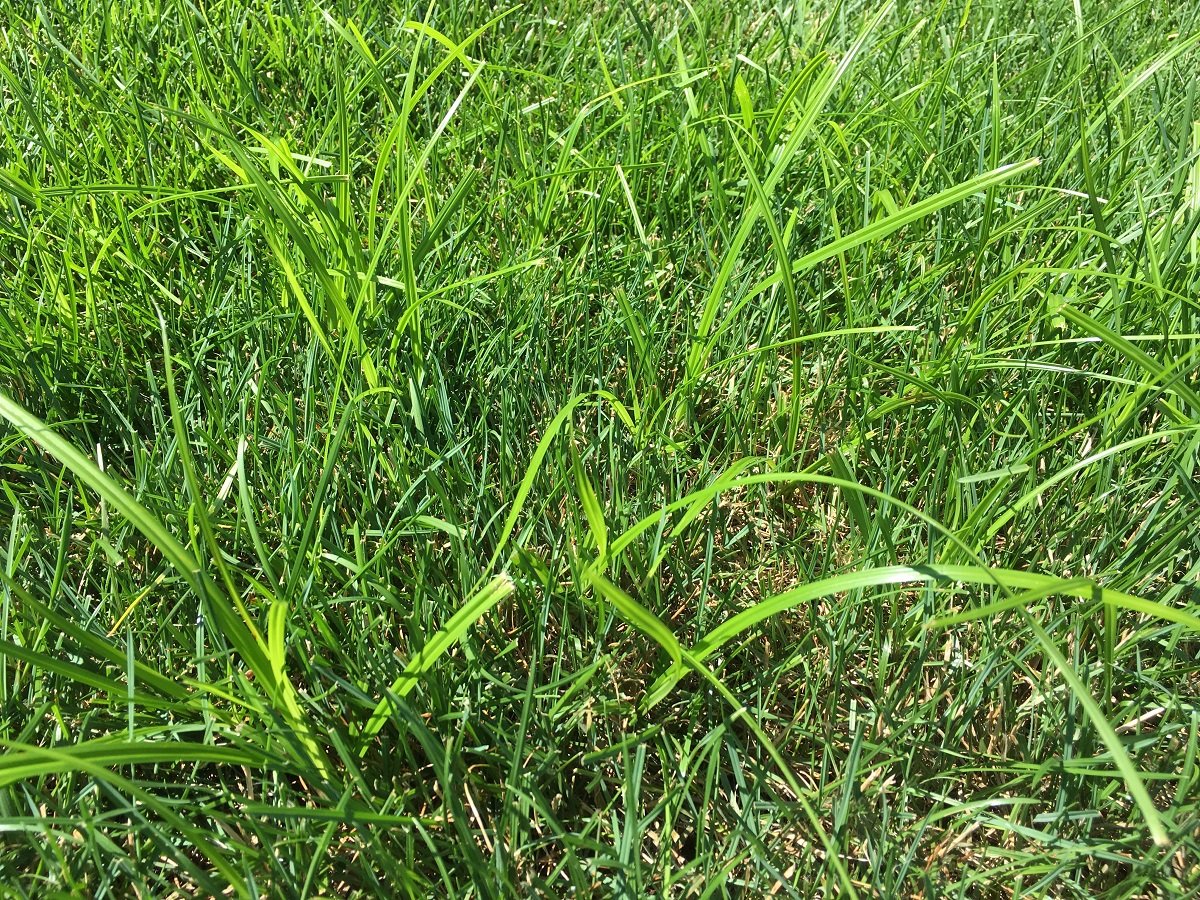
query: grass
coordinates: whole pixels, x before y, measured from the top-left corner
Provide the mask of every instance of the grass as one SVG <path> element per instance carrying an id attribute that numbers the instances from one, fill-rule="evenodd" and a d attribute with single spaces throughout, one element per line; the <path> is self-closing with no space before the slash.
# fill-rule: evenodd
<path id="1" fill-rule="evenodd" d="M 1190 4 L 761 2 L 437 4 L 73 0 L 0 4 L 0 867 L 7 895 L 168 896 L 1140 896 L 1187 895 L 1200 885 L 1200 540 L 1200 107 L 1200 9 Z"/>

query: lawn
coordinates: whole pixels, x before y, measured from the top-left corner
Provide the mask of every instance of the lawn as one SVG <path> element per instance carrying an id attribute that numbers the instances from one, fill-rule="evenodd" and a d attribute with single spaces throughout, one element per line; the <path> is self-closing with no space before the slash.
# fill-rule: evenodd
<path id="1" fill-rule="evenodd" d="M 0 0 L 0 894 L 17 897 L 844 897 L 1175 896 L 1200 889 L 1200 4 L 1179 1 L 542 0 L 514 5 L 333 0 Z"/>

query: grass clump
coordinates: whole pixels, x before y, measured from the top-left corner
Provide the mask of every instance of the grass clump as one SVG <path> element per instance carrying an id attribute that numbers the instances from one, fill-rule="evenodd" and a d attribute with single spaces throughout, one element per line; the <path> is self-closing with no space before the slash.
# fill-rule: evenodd
<path id="1" fill-rule="evenodd" d="M 1200 453 L 1200 111 L 1195 104 L 1200 12 L 1187 4 L 811 3 L 430 5 L 84 1 L 0 6 L 0 822 L 0 872 L 13 895 L 459 896 L 1184 895 L 1200 884 L 1198 457 Z"/>

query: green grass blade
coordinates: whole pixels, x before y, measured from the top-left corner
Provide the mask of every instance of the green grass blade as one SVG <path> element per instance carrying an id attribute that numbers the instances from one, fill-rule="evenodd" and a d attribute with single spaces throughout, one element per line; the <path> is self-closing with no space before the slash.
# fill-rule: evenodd
<path id="1" fill-rule="evenodd" d="M 379 733 L 394 711 L 393 697 L 402 698 L 415 688 L 424 674 L 487 613 L 516 589 L 513 581 L 505 573 L 497 576 L 465 602 L 444 626 L 431 636 L 422 648 L 407 664 L 403 673 L 393 683 L 385 695 L 378 703 L 363 729 L 362 735 L 368 739 Z"/>

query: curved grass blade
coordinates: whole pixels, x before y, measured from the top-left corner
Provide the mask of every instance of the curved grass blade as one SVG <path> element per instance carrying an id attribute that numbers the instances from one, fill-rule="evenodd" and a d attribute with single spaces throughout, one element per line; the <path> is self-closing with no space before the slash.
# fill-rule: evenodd
<path id="1" fill-rule="evenodd" d="M 686 373 L 690 379 L 706 364 L 718 315 L 726 301 L 725 291 L 732 277 L 742 250 L 752 234 L 760 214 L 770 212 L 759 203 L 760 197 L 770 198 L 787 171 L 837 87 L 852 67 L 871 35 L 894 6 L 893 0 L 888 0 L 863 27 L 836 67 L 831 70 L 817 73 L 815 65 L 801 71 L 793 82 L 799 90 L 800 78 L 815 74 L 815 84 L 808 92 L 805 106 L 792 127 L 787 139 L 774 158 L 774 166 L 761 183 L 761 191 L 747 207 L 723 256 L 716 278 L 705 299 L 688 358 Z M 780 123 L 792 96 L 775 111 Z M 730 312 L 725 322 L 733 318 L 734 312 Z"/>
<path id="2" fill-rule="evenodd" d="M 223 895 L 229 887 L 240 897 L 249 899 L 251 895 L 234 856 L 225 844 L 211 840 L 212 832 L 196 827 L 166 803 L 133 781 L 116 774 L 111 768 L 131 763 L 209 762 L 240 766 L 262 764 L 261 756 L 232 748 L 176 742 L 129 742 L 102 739 L 68 747 L 37 747 L 9 741 L 0 741 L 7 752 L 0 755 L 0 785 L 59 773 L 82 772 L 128 795 L 169 825 L 211 863 L 220 875 L 219 879 L 199 866 L 191 853 L 176 850 L 170 855 L 213 896 Z"/>
<path id="3" fill-rule="evenodd" d="M 1021 607 L 1042 597 L 1057 594 L 1087 600 L 1096 599 L 1105 604 L 1180 624 L 1191 631 L 1200 632 L 1200 618 L 1183 610 L 1099 586 L 1087 579 L 1069 579 L 1018 570 L 973 566 L 931 565 L 918 566 L 886 566 L 842 574 L 806 584 L 763 600 L 714 627 L 690 651 L 698 659 L 705 660 L 730 641 L 767 619 L 811 601 L 836 594 L 895 584 L 942 582 L 995 586 L 1029 592 L 929 623 L 931 627 L 941 627 Z M 661 701 L 684 674 L 681 667 L 662 675 L 649 690 L 645 703 L 648 708 Z"/>
<path id="4" fill-rule="evenodd" d="M 1044 649 L 1085 710 L 1095 729 L 1109 751 L 1156 844 L 1167 847 L 1170 843 L 1163 820 L 1147 791 L 1141 776 L 1112 726 L 1079 677 L 1048 634 L 1025 610 L 1025 604 L 1055 593 L 1089 598 L 1095 595 L 1111 604 L 1158 616 L 1200 631 L 1200 619 L 1182 611 L 1102 588 L 1082 579 L 1062 579 L 1014 570 L 991 569 L 969 566 L 934 566 L 915 568 L 894 566 L 828 578 L 770 598 L 735 616 L 715 628 L 688 653 L 689 658 L 701 662 L 734 637 L 756 624 L 785 610 L 818 597 L 882 584 L 941 580 L 990 585 L 999 583 L 1002 588 L 1029 587 L 1029 593 L 990 605 L 984 614 L 1019 608 Z M 682 663 L 678 662 L 650 688 L 643 705 L 648 708 L 662 700 L 686 673 Z"/>
<path id="5" fill-rule="evenodd" d="M 805 792 L 777 747 L 745 705 L 739 702 L 730 689 L 694 654 L 683 649 L 678 640 L 665 622 L 619 587 L 597 572 L 588 570 L 586 577 L 591 586 L 611 603 L 630 624 L 651 638 L 663 648 L 677 666 L 685 665 L 699 674 L 715 688 L 733 711 L 732 716 L 745 721 L 774 762 L 779 772 L 801 806 L 825 848 L 828 862 L 834 869 L 840 880 L 846 896 L 856 897 L 857 893 L 837 850 L 815 811 L 804 797 Z"/>
<path id="6" fill-rule="evenodd" d="M 575 409 L 588 399 L 606 400 L 621 420 L 631 431 L 635 430 L 634 422 L 623 404 L 609 391 L 600 390 L 576 395 L 567 402 L 546 428 L 527 467 L 497 541 L 496 547 L 485 569 L 489 571 L 493 569 L 510 537 L 550 447 Z"/>
<path id="7" fill-rule="evenodd" d="M 415 687 L 422 675 L 430 669 L 437 660 L 465 635 L 468 629 L 496 605 L 513 592 L 515 586 L 508 574 L 501 574 L 492 579 L 483 589 L 474 594 L 424 646 L 405 668 L 404 672 L 394 681 L 384 698 L 380 700 L 363 730 L 363 737 L 372 737 L 380 731 L 394 710 L 393 698 L 403 698 Z"/>
<path id="8" fill-rule="evenodd" d="M 204 578 L 199 565 L 190 552 L 143 506 L 114 481 L 102 472 L 94 461 L 61 436 L 45 423 L 0 391 L 0 418 L 6 419 L 25 436 L 61 462 L 84 483 L 108 503 L 110 507 L 125 516 L 133 526 L 155 545 L 167 560 L 188 582 L 199 596 L 205 596 Z"/>
<path id="9" fill-rule="evenodd" d="M 250 615 L 235 586 L 216 538 L 192 459 L 189 440 L 175 388 L 173 368 L 165 320 L 160 314 L 159 321 L 164 353 L 164 377 L 169 407 L 181 464 L 199 528 L 225 588 L 224 595 L 211 580 L 203 579 L 202 586 L 207 592 L 208 606 L 227 639 L 251 666 L 266 690 L 272 704 L 287 722 L 295 737 L 300 751 L 328 782 L 335 782 L 335 773 L 316 736 L 320 731 L 302 711 L 297 691 L 284 670 L 282 660 L 273 660 L 272 652 Z M 283 635 L 275 635 L 276 644 L 282 648 Z"/>

